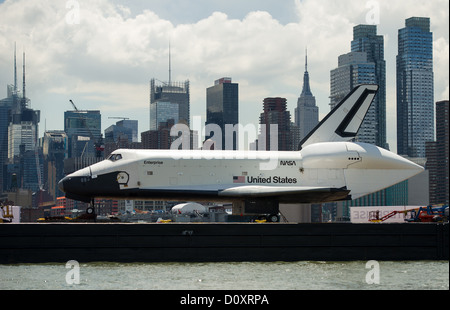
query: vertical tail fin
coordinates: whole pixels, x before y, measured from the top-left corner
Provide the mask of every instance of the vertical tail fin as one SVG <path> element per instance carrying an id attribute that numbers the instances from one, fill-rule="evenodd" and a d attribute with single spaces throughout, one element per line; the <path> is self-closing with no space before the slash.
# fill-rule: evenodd
<path id="1" fill-rule="evenodd" d="M 374 98 L 378 89 L 378 85 L 370 84 L 356 86 L 316 127 L 300 142 L 299 150 L 300 149 L 310 144 L 322 142 L 329 142 L 348 141 L 355 137 Z"/>

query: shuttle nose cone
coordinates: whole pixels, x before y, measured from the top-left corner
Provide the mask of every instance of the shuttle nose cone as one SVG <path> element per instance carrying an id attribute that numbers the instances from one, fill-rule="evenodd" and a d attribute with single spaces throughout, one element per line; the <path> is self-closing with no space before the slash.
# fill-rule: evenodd
<path id="1" fill-rule="evenodd" d="M 60 191 L 65 192 L 64 186 L 64 182 L 66 178 L 65 176 L 64 178 L 59 181 L 58 183 L 58 187 Z"/>
<path id="2" fill-rule="evenodd" d="M 65 177 L 58 182 L 58 187 L 61 191 L 65 193 L 65 197 L 71 199 L 77 200 L 85 202 L 91 202 L 91 194 L 86 186 L 86 182 L 83 182 L 83 177 L 74 176 L 70 175 Z"/>
<path id="3" fill-rule="evenodd" d="M 387 170 L 408 171 L 409 173 L 409 178 L 423 171 L 424 169 L 423 167 L 403 157 L 392 152 L 376 146 L 368 144 L 362 143 L 348 143 L 347 146 L 349 151 L 354 151 L 362 156 L 362 161 L 354 166 L 357 167 L 371 169 Z"/>
<path id="4" fill-rule="evenodd" d="M 393 169 L 407 170 L 411 172 L 411 176 L 413 176 L 420 173 L 425 169 L 423 167 L 413 162 L 408 159 L 396 154 L 386 150 L 380 148 L 382 156 L 384 163 L 384 165 L 389 167 Z"/>

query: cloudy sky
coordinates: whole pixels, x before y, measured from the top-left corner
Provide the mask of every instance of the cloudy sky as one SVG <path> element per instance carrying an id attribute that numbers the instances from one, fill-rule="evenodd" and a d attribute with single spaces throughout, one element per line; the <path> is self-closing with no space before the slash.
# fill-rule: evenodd
<path id="1" fill-rule="evenodd" d="M 206 111 L 206 88 L 213 85 L 216 79 L 227 76 L 239 84 L 240 124 L 258 123 L 264 97 L 286 97 L 292 117 L 303 83 L 305 48 L 308 47 L 308 68 L 312 87 L 322 118 L 329 110 L 330 71 L 336 67 L 338 55 L 349 52 L 353 25 L 376 22 L 379 34 L 385 37 L 385 58 L 387 62 L 387 118 L 388 140 L 392 150 L 396 151 L 396 92 L 395 61 L 398 29 L 404 27 L 405 19 L 414 16 L 430 16 L 433 35 L 435 91 L 435 101 L 449 99 L 449 0 L 244 0 L 60 0 L 0 0 L 0 98 L 6 98 L 6 85 L 14 82 L 13 73 L 14 41 L 17 45 L 18 75 L 19 87 L 22 87 L 22 51 L 26 52 L 26 73 L 27 95 L 31 100 L 31 108 L 42 110 L 40 130 L 63 129 L 63 112 L 72 109 L 68 99 L 73 99 L 79 109 L 101 109 L 103 130 L 118 120 L 107 117 L 126 117 L 139 120 L 139 132 L 149 130 L 149 79 L 154 78 L 164 81 L 168 80 L 168 48 L 170 40 L 172 59 L 172 81 L 190 80 L 191 89 L 191 116 L 201 116 L 204 122 Z"/>

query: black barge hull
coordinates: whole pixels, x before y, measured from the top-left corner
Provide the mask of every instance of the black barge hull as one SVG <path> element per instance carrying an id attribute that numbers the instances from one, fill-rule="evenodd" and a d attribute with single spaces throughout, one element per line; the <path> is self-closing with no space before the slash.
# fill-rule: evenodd
<path id="1" fill-rule="evenodd" d="M 165 224 L 97 223 L 25 223 L 21 224 L 0 224 L 0 264 L 22 263 L 66 262 L 72 260 L 83 262 L 105 261 L 112 262 L 227 262 L 250 261 L 298 261 L 302 260 L 319 261 L 380 260 L 449 260 L 449 223 L 367 224 L 333 223 L 326 224 L 236 223 L 169 223 Z"/>

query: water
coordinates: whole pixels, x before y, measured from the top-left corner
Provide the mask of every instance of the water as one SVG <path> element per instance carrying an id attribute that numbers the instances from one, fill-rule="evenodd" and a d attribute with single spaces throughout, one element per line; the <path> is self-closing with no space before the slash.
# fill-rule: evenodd
<path id="1" fill-rule="evenodd" d="M 367 275 L 377 271 L 375 265 L 366 267 L 366 261 L 341 262 L 276 262 L 268 263 L 253 262 L 229 263 L 79 263 L 79 284 L 73 282 L 76 277 L 72 275 L 77 269 L 66 268 L 66 264 L 36 264 L 0 265 L 0 289 L 45 290 L 137 290 L 263 290 L 370 290 L 374 289 L 389 290 L 415 290 L 419 289 L 442 290 L 449 290 L 449 261 L 430 261 L 378 262 L 379 283 L 367 284 L 376 281 L 376 276 L 366 279 Z"/>

